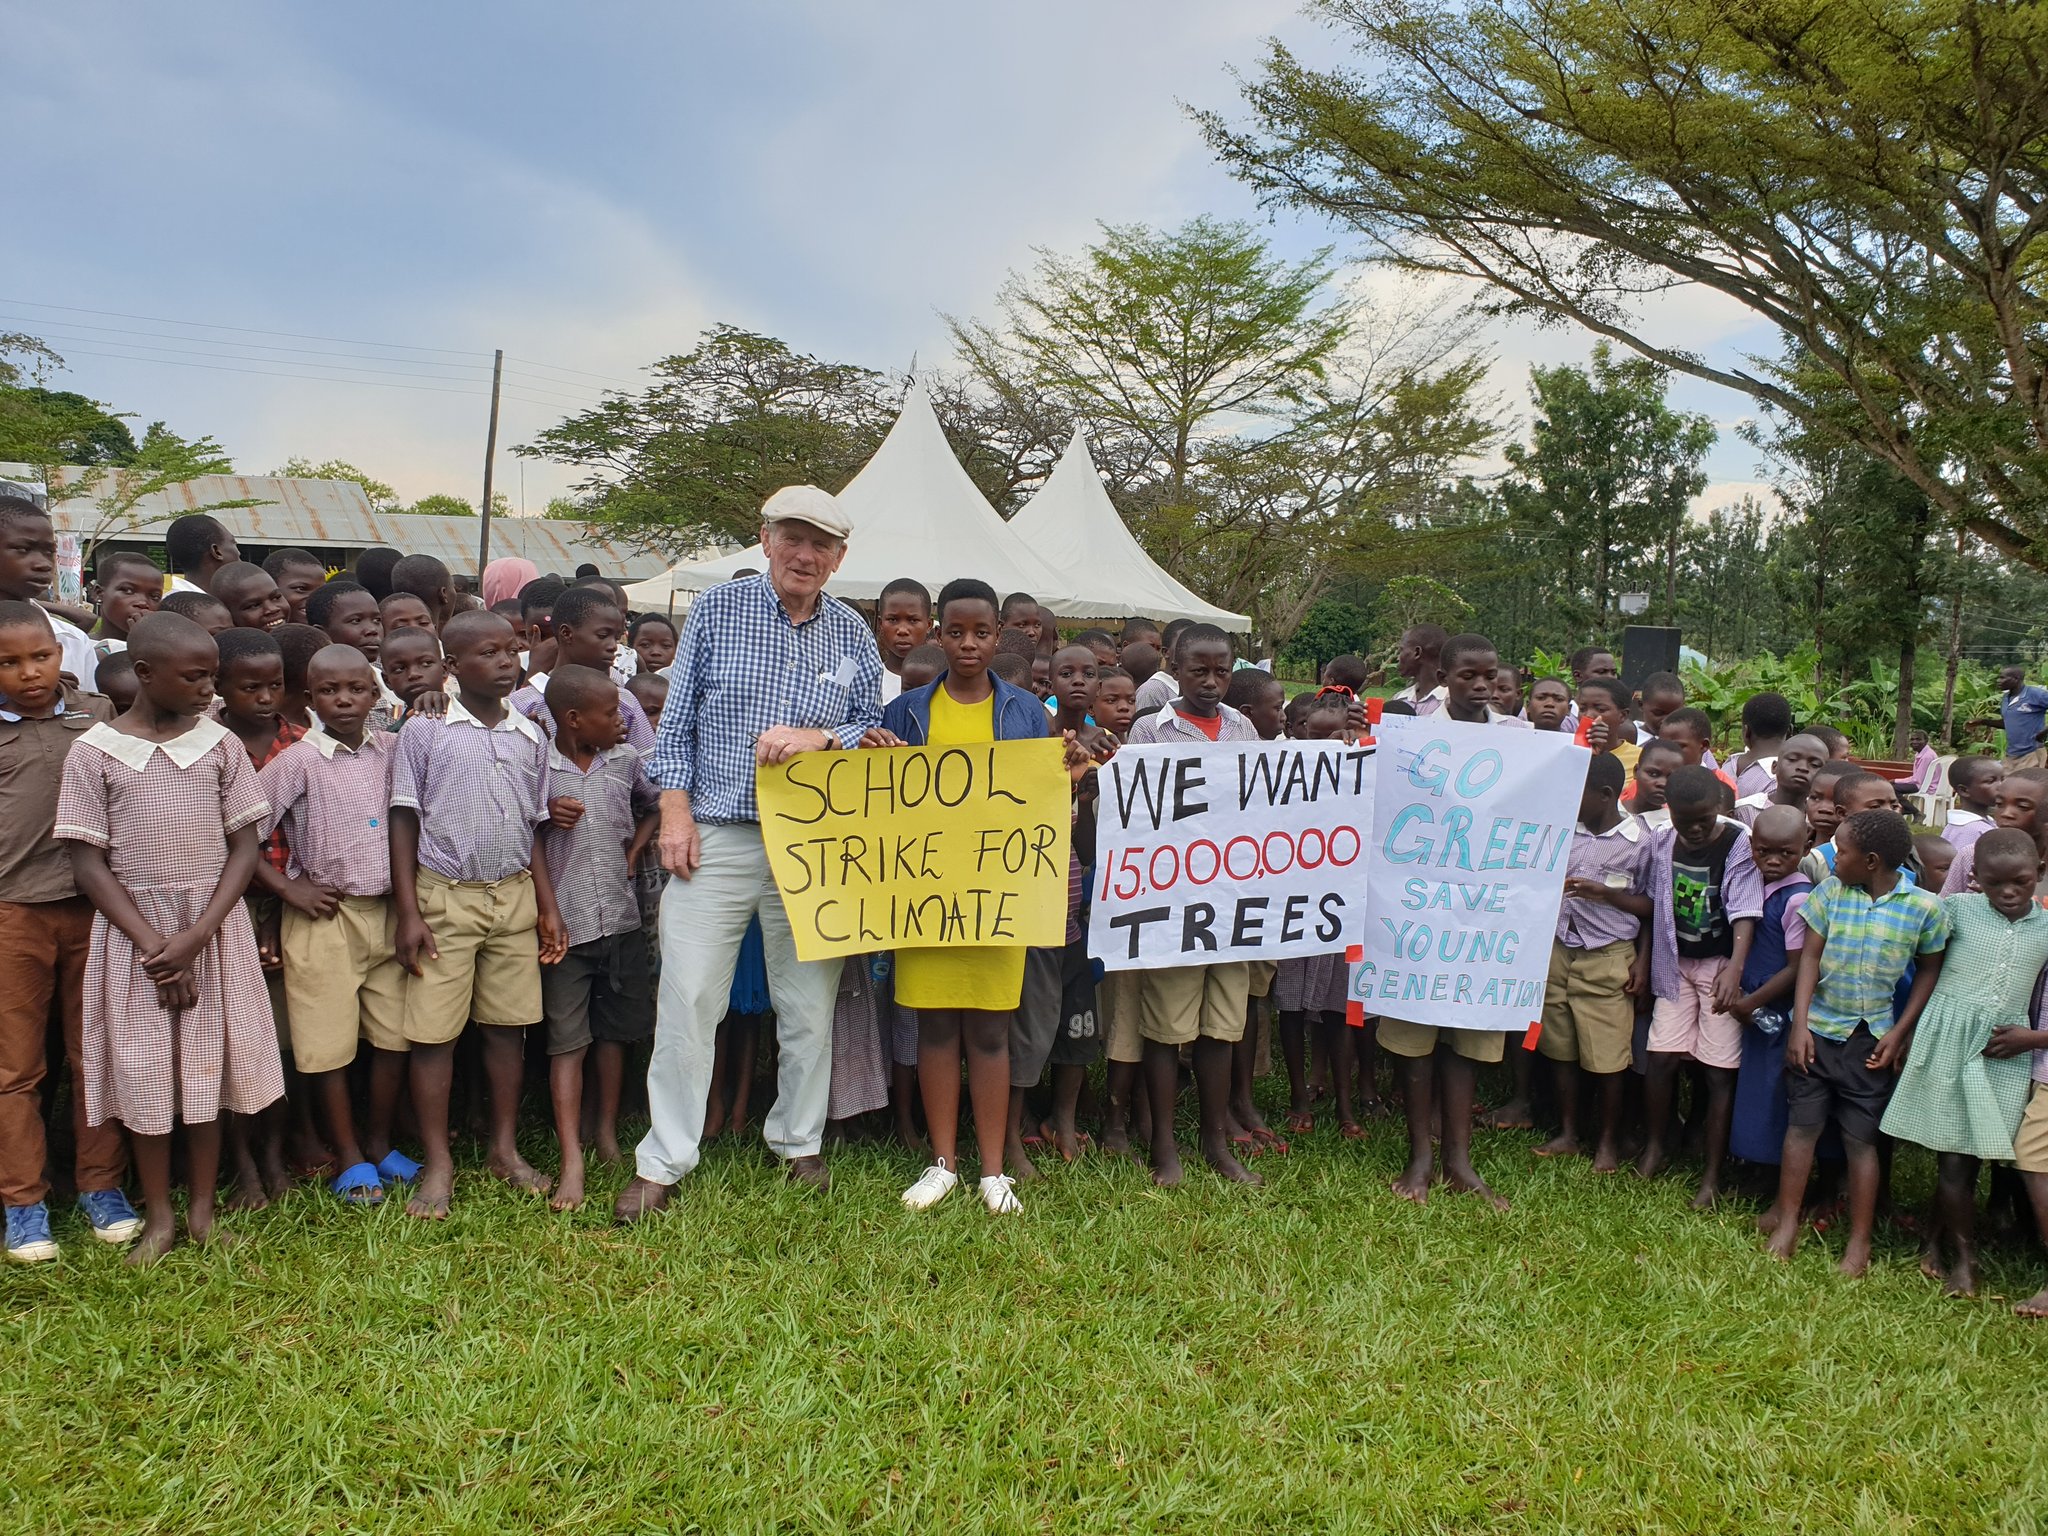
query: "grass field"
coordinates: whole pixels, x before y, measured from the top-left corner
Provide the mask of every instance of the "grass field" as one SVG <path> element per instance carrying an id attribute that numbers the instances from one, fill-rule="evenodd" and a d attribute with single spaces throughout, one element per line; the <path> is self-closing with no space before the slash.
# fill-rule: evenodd
<path id="1" fill-rule="evenodd" d="M 228 1252 L 179 1251 L 152 1273 L 131 1272 L 65 1220 L 60 1264 L 1 1272 L 0 1414 L 9 1454 L 0 1507 L 6 1529 L 37 1531 L 1107 1531 L 2036 1532 L 2048 1525 L 2048 1328 L 2012 1319 L 2006 1304 L 2039 1284 L 2035 1255 L 1994 1250 L 1985 1301 L 1945 1303 L 1916 1272 L 1906 1237 L 1888 1234 L 1869 1280 L 1841 1281 L 1823 1239 L 1782 1268 L 1761 1255 L 1742 1207 L 1696 1217 L 1681 1178 L 1648 1185 L 1530 1159 L 1525 1136 L 1482 1134 L 1478 1156 L 1515 1205 L 1505 1216 L 1448 1196 L 1419 1211 L 1389 1196 L 1399 1134 L 1385 1122 L 1359 1147 L 1324 1131 L 1262 1167 L 1266 1189 L 1240 1191 L 1192 1169 L 1187 1189 L 1162 1195 L 1136 1167 L 1093 1158 L 1027 1191 L 1024 1217 L 998 1222 L 967 1197 L 917 1217 L 895 1200 L 915 1168 L 907 1154 L 869 1147 L 834 1154 L 835 1189 L 823 1202 L 787 1188 L 754 1148 L 716 1147 L 667 1216 L 629 1232 L 605 1224 L 619 1175 L 600 1177 L 591 1209 L 563 1219 L 467 1170 L 446 1226 L 344 1210 L 314 1190 L 232 1223 L 247 1240 Z M 1901 1159 L 1908 1193 L 1926 1170 Z"/>

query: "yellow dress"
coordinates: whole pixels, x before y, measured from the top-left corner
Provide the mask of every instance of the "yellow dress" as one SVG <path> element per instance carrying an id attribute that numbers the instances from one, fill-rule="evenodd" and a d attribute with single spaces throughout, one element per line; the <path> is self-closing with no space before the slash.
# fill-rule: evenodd
<path id="1" fill-rule="evenodd" d="M 1013 1010 L 1020 1004 L 1025 952 L 1022 946 L 949 946 L 895 951 L 895 1000 L 900 1006 L 931 1009 Z M 953 700 L 942 683 L 933 691 L 928 744 L 935 746 L 964 745 L 994 741 L 993 695 L 977 704 L 963 704 Z"/>

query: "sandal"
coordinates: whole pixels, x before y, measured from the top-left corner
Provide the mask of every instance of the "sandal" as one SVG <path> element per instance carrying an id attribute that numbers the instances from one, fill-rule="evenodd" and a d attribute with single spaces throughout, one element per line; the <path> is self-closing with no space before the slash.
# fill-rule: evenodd
<path id="1" fill-rule="evenodd" d="M 394 1148 L 374 1165 L 376 1171 L 385 1182 L 404 1184 L 416 1181 L 422 1170 L 422 1165 Z"/>
<path id="2" fill-rule="evenodd" d="M 1290 1149 L 1288 1141 L 1281 1137 L 1269 1127 L 1260 1127 L 1252 1133 L 1262 1149 L 1275 1155 L 1287 1155 Z"/>
<path id="3" fill-rule="evenodd" d="M 1313 1112 L 1309 1110 L 1291 1111 L 1287 1117 L 1287 1127 L 1290 1133 L 1302 1135 L 1312 1134 L 1315 1129 L 1315 1118 Z"/>
<path id="4" fill-rule="evenodd" d="M 366 1207 L 380 1205 L 385 1198 L 377 1166 L 366 1161 L 350 1166 L 335 1178 L 329 1186 L 333 1193 L 346 1204 Z"/>

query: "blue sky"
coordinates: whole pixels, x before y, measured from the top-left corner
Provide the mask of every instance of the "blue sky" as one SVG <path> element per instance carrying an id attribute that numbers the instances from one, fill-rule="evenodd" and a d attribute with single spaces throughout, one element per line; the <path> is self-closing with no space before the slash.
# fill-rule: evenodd
<path id="1" fill-rule="evenodd" d="M 72 364 L 62 383 L 139 415 L 218 437 L 246 472 L 266 472 L 290 454 L 351 459 L 414 497 L 437 489 L 477 497 L 490 348 L 504 346 L 512 370 L 501 442 L 517 442 L 721 320 L 778 335 L 804 350 L 891 370 L 945 359 L 942 313 L 987 314 L 1000 281 L 1038 246 L 1077 250 L 1100 220 L 1170 224 L 1198 213 L 1260 217 L 1245 191 L 1215 166 L 1180 104 L 1231 107 L 1230 65 L 1250 67 L 1268 35 L 1322 57 L 1335 45 L 1289 4 L 1260 0 L 1043 0 L 1028 7 L 930 3 L 586 4 L 114 5 L 0 0 L 11 108 L 6 204 L 36 235 L 11 242 L 0 266 L 0 328 L 43 333 Z M 1521 409 L 1529 362 L 1583 359 L 1588 343 L 1574 332 L 1492 329 L 1495 391 Z M 1741 316 L 1693 299 L 1666 308 L 1702 351 L 1775 350 Z M 1709 464 L 1717 500 L 1757 478 L 1756 453 L 1726 435 Z M 1731 426 L 1747 403 L 1716 389 L 1681 384 L 1675 398 Z M 1302 254 L 1342 234 L 1284 220 L 1271 227 L 1281 249 Z M 523 493 L 536 510 L 569 476 L 529 465 Z M 498 483 L 518 498 L 521 471 L 507 456 Z"/>

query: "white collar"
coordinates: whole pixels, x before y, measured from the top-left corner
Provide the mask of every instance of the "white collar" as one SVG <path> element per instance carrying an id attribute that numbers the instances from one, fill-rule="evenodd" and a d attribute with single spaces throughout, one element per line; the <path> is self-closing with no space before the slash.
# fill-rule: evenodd
<path id="1" fill-rule="evenodd" d="M 597 754 L 593 760 L 593 768 L 599 763 L 611 763 L 623 758 L 630 760 L 639 758 L 639 750 L 627 743 L 622 743 Z M 580 768 L 557 747 L 550 745 L 550 765 L 582 776 L 589 771 Z"/>
<path id="2" fill-rule="evenodd" d="M 1605 832 L 1595 833 L 1582 822 L 1577 824 L 1577 830 L 1591 837 L 1602 838 L 1618 835 L 1630 843 L 1639 842 L 1641 835 L 1641 829 L 1635 816 L 1631 813 L 1623 811 L 1619 823 Z"/>
<path id="3" fill-rule="evenodd" d="M 533 721 L 517 710 L 507 706 L 503 718 L 496 726 L 487 727 L 464 707 L 458 695 L 451 695 L 443 723 L 449 725 L 466 724 L 482 729 L 499 732 L 519 732 L 538 744 L 545 739 Z"/>
<path id="4" fill-rule="evenodd" d="M 1659 807 L 1647 812 L 1639 813 L 1638 818 L 1645 826 L 1654 831 L 1667 830 L 1671 825 L 1670 813 L 1667 807 Z"/>
<path id="5" fill-rule="evenodd" d="M 1969 824 L 1990 819 L 1982 814 L 1958 806 L 1951 809 L 1948 816 L 1948 822 L 1952 824 Z"/>
<path id="6" fill-rule="evenodd" d="M 550 676 L 549 672 L 544 671 L 527 676 L 524 686 L 531 688 L 543 694 Z"/>
<path id="7" fill-rule="evenodd" d="M 90 744 L 139 773 L 146 770 L 154 754 L 160 750 L 181 770 L 190 768 L 230 734 L 227 728 L 210 717 L 202 716 L 183 734 L 166 742 L 156 742 L 118 732 L 106 723 L 97 723 L 80 738 L 80 744 Z"/>
<path id="8" fill-rule="evenodd" d="M 1767 807 L 1773 803 L 1770 798 L 1772 791 L 1759 791 L 1740 798 L 1736 803 L 1739 806 L 1750 806 Z"/>
<path id="9" fill-rule="evenodd" d="M 389 733 L 365 729 L 361 745 L 353 750 L 325 731 L 316 715 L 312 725 L 306 730 L 301 739 L 312 745 L 324 759 L 331 760 L 338 750 L 352 756 L 371 749 L 374 743 L 378 751 L 385 750 Z"/>

